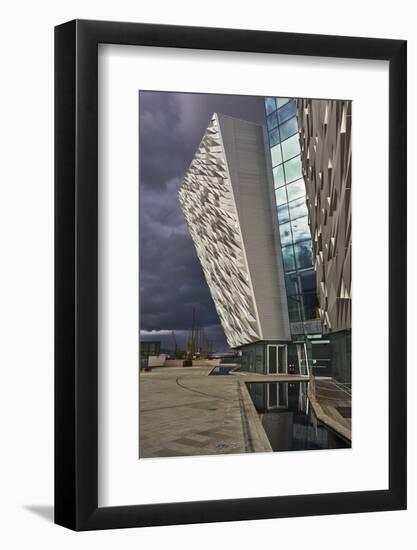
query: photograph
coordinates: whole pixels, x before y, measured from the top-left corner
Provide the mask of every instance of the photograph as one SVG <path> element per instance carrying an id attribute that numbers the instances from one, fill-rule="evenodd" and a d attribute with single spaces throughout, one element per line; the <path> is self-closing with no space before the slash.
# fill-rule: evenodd
<path id="1" fill-rule="evenodd" d="M 351 307 L 351 185 L 351 141 L 352 101 L 345 99 L 321 99 L 192 93 L 140 90 L 139 95 L 139 307 L 140 311 L 139 360 L 139 458 L 174 457 L 221 454 L 339 449 L 351 447 Z"/>
<path id="2" fill-rule="evenodd" d="M 417 501 L 417 461 L 417 368 L 417 315 L 417 230 L 416 95 L 417 37 L 413 5 L 403 0 L 376 10 L 372 3 L 351 3 L 336 11 L 334 2 L 233 4 L 217 0 L 193 7 L 188 0 L 144 2 L 26 1 L 4 3 L 2 85 L 2 215 L 2 379 L 1 528 L 0 547 L 9 550 L 89 550 L 97 545 L 101 550 L 220 550 L 231 547 L 246 550 L 272 544 L 319 550 L 356 550 L 369 540 L 376 550 L 416 547 Z"/>

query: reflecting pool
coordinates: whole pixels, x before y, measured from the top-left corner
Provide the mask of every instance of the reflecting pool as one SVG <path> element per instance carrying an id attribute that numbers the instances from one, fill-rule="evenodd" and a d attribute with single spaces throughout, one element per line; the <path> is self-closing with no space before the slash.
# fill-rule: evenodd
<path id="1" fill-rule="evenodd" d="M 247 386 L 253 402 L 258 412 L 263 426 L 271 445 L 273 451 L 290 451 L 347 448 L 351 447 L 351 443 L 318 420 L 309 402 L 307 395 L 308 382 L 295 382 L 293 383 L 248 383 Z"/>

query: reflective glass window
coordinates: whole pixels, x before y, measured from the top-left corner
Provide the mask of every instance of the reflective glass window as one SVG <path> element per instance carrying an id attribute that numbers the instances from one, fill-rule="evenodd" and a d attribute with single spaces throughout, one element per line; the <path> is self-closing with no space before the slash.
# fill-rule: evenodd
<path id="1" fill-rule="evenodd" d="M 296 156 L 300 154 L 299 134 L 297 133 L 291 137 L 281 142 L 282 152 L 282 156 L 284 161 Z"/>
<path id="2" fill-rule="evenodd" d="M 302 169 L 301 158 L 299 154 L 298 156 L 284 163 L 286 182 L 289 183 L 302 177 Z"/>
<path id="3" fill-rule="evenodd" d="M 289 221 L 289 213 L 287 204 L 283 204 L 277 208 L 278 220 L 280 224 L 283 223 L 285 223 Z"/>
<path id="4" fill-rule="evenodd" d="M 287 197 L 286 188 L 285 186 L 275 190 L 276 202 L 277 206 L 287 202 Z"/>
<path id="5" fill-rule="evenodd" d="M 292 240 L 290 223 L 286 223 L 284 224 L 280 224 L 279 230 L 280 229 L 281 242 L 281 246 L 283 247 L 292 243 Z"/>
<path id="6" fill-rule="evenodd" d="M 298 294 L 297 296 L 289 296 L 287 299 L 288 303 L 288 307 L 289 317 L 290 322 L 297 322 L 303 320 L 302 313 L 302 309 L 301 298 Z"/>
<path id="7" fill-rule="evenodd" d="M 281 124 L 286 121 L 291 117 L 295 117 L 296 113 L 296 105 L 295 100 L 291 100 L 278 110 L 278 115 L 279 123 Z"/>
<path id="8" fill-rule="evenodd" d="M 294 295 L 299 293 L 298 279 L 297 274 L 296 272 L 292 273 L 286 273 L 285 276 L 285 281 L 287 293 L 287 295 Z"/>
<path id="9" fill-rule="evenodd" d="M 271 115 L 267 116 L 267 124 L 268 130 L 272 130 L 274 128 L 278 126 L 278 121 L 276 112 L 273 112 Z"/>
<path id="10" fill-rule="evenodd" d="M 266 113 L 269 114 L 276 110 L 276 103 L 275 98 L 271 97 L 266 97 L 265 100 L 265 105 Z"/>
<path id="11" fill-rule="evenodd" d="M 291 245 L 282 248 L 282 255 L 283 259 L 284 271 L 291 271 L 295 269 L 295 264 L 293 246 Z"/>
<path id="12" fill-rule="evenodd" d="M 280 126 L 280 130 L 281 140 L 284 140 L 298 132 L 298 125 L 296 117 L 294 117 L 289 120 Z"/>
<path id="13" fill-rule="evenodd" d="M 307 294 L 303 294 L 302 299 L 303 299 L 304 311 L 306 320 L 307 319 L 315 319 L 316 317 L 316 309 L 318 304 L 317 301 L 317 297 L 315 293 L 311 293 Z"/>
<path id="14" fill-rule="evenodd" d="M 304 268 L 312 266 L 313 262 L 311 240 L 307 240 L 305 241 L 296 243 L 294 246 L 295 251 L 296 263 L 297 268 Z M 307 290 L 303 286 L 303 291 Z"/>
<path id="15" fill-rule="evenodd" d="M 288 199 L 290 201 L 291 201 L 298 198 L 305 197 L 305 186 L 304 181 L 305 180 L 301 179 L 294 182 L 289 185 L 287 185 Z"/>
<path id="16" fill-rule="evenodd" d="M 311 238 L 310 229 L 308 222 L 308 218 L 304 217 L 291 222 L 293 238 L 294 242 L 302 241 Z"/>
<path id="17" fill-rule="evenodd" d="M 289 204 L 291 219 L 294 220 L 298 218 L 303 217 L 308 215 L 308 210 L 305 198 L 304 197 L 293 201 Z"/>
<path id="18" fill-rule="evenodd" d="M 302 292 L 316 292 L 316 274 L 313 268 L 307 270 L 299 272 L 299 278 Z"/>
<path id="19" fill-rule="evenodd" d="M 281 187 L 286 184 L 285 183 L 283 166 L 281 165 L 274 167 L 273 169 L 274 187 L 276 188 Z"/>
<path id="20" fill-rule="evenodd" d="M 271 148 L 271 156 L 272 166 L 275 166 L 282 163 L 282 162 L 281 146 L 279 144 Z"/>
<path id="21" fill-rule="evenodd" d="M 279 143 L 280 139 L 278 128 L 275 128 L 269 132 L 269 138 L 271 147 L 272 147 Z"/>
<path id="22" fill-rule="evenodd" d="M 278 97 L 274 99 L 276 99 L 276 103 L 278 108 L 281 107 L 290 101 L 290 98 L 278 98 Z"/>

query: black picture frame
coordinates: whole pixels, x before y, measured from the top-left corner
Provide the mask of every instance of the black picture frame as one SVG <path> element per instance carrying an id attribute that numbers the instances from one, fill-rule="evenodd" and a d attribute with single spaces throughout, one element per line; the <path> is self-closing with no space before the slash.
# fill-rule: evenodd
<path id="1" fill-rule="evenodd" d="M 76 530 L 87 530 L 285 517 L 395 510 L 406 509 L 406 40 L 396 40 L 241 30 L 79 20 L 74 20 L 55 27 L 55 509 L 55 523 Z M 385 490 L 238 499 L 113 507 L 98 507 L 98 352 L 97 347 L 98 325 L 98 131 L 98 43 L 150 46 L 380 60 L 389 61 L 389 488 Z"/>

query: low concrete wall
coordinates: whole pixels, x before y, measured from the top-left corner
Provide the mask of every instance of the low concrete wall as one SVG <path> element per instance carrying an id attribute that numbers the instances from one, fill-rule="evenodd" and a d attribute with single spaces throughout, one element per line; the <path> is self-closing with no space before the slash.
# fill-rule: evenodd
<path id="1" fill-rule="evenodd" d="M 157 356 L 149 356 L 148 359 L 148 367 L 161 367 L 165 365 L 166 359 L 166 354 L 161 354 Z"/>
<path id="2" fill-rule="evenodd" d="M 182 367 L 183 365 L 183 360 L 173 359 L 167 359 L 165 362 L 164 366 L 167 367 Z"/>
<path id="3" fill-rule="evenodd" d="M 209 360 L 205 359 L 207 360 L 193 360 L 192 362 L 192 366 L 202 366 L 200 367 L 212 366 L 214 367 L 220 365 L 220 359 L 215 359 Z"/>
<path id="4" fill-rule="evenodd" d="M 220 363 L 220 359 L 214 359 L 212 360 L 193 360 L 192 362 L 192 366 L 201 367 L 205 367 L 210 366 L 214 367 L 219 365 Z M 166 359 L 165 362 L 163 366 L 168 367 L 182 367 L 183 365 L 183 360 L 173 359 Z"/>

